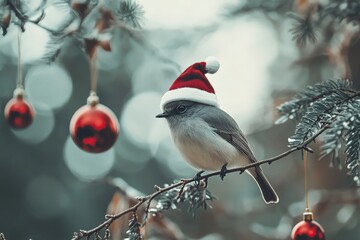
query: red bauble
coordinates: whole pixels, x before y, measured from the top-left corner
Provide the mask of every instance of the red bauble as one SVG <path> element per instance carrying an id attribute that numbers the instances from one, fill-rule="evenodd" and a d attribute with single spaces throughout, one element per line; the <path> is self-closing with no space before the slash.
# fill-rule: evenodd
<path id="1" fill-rule="evenodd" d="M 25 101 L 21 95 L 15 97 L 8 102 L 6 106 L 4 111 L 6 120 L 11 127 L 18 129 L 22 129 L 28 127 L 33 121 L 35 113 L 32 107 L 29 103 Z"/>
<path id="2" fill-rule="evenodd" d="M 325 240 L 325 237 L 324 230 L 320 225 L 320 224 L 315 221 L 311 220 L 312 221 L 304 221 L 306 220 L 299 222 L 293 229 L 291 235 L 291 239 L 294 240 Z"/>
<path id="3" fill-rule="evenodd" d="M 77 146 L 84 150 L 88 152 L 94 153 L 98 153 L 103 152 L 111 148 L 115 143 L 119 133 L 119 125 L 116 117 L 112 111 L 104 105 L 98 104 L 89 104 L 82 107 L 75 112 L 71 120 L 70 125 L 70 133 L 74 142 L 75 142 Z"/>

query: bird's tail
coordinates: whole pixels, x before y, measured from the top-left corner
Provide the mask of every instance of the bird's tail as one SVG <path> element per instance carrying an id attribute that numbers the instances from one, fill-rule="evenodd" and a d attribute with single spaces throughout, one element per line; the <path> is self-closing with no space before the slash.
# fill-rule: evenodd
<path id="1" fill-rule="evenodd" d="M 253 176 L 258 185 L 261 192 L 262 196 L 264 200 L 267 204 L 272 203 L 276 203 L 279 201 L 279 197 L 278 196 L 269 182 L 262 171 L 259 167 L 256 167 L 255 170 L 256 175 L 255 173 Z"/>

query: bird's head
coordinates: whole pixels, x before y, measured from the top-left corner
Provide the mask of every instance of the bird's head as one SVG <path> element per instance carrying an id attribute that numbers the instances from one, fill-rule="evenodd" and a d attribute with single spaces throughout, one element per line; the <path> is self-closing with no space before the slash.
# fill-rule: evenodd
<path id="1" fill-rule="evenodd" d="M 191 101 L 181 100 L 177 100 L 179 101 L 173 101 L 166 104 L 163 109 L 163 113 L 156 115 L 156 118 L 165 118 L 167 119 L 169 123 L 174 122 L 180 121 L 186 119 L 187 119 L 192 116 L 197 112 L 199 108 L 202 104 Z"/>

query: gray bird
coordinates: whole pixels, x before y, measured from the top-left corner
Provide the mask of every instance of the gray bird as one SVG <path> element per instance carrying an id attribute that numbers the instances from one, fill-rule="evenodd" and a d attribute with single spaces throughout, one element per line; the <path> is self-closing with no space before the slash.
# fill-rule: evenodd
<path id="1" fill-rule="evenodd" d="M 163 107 L 164 112 L 156 116 L 158 118 L 166 118 L 169 125 L 174 143 L 188 163 L 197 169 L 211 171 L 215 171 L 229 167 L 244 166 L 253 163 L 257 161 L 246 139 L 237 124 L 231 116 L 219 108 L 215 106 L 187 100 L 174 100 L 166 103 Z M 252 176 L 261 191 L 263 199 L 267 203 L 277 203 L 279 199 L 276 193 L 268 181 L 260 167 L 259 166 L 245 170 Z"/>

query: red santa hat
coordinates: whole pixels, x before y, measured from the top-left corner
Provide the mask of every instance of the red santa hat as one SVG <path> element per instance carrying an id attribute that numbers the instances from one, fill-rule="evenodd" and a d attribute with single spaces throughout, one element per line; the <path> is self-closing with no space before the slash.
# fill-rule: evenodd
<path id="1" fill-rule="evenodd" d="M 215 92 L 212 86 L 209 81 L 205 75 L 207 73 L 213 74 L 217 72 L 220 66 L 219 61 L 213 57 L 209 57 L 204 61 L 195 63 L 189 67 L 174 81 L 169 90 L 169 91 L 164 94 L 161 100 L 160 107 L 163 112 L 164 106 L 168 103 L 174 101 L 183 100 L 187 100 L 206 104 L 218 107 L 219 106 Z"/>

